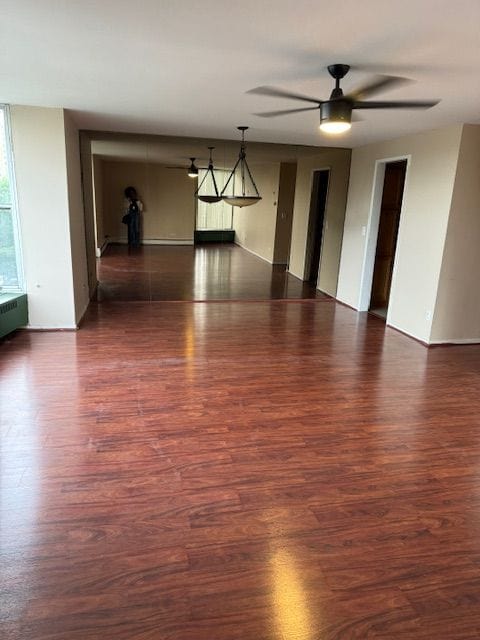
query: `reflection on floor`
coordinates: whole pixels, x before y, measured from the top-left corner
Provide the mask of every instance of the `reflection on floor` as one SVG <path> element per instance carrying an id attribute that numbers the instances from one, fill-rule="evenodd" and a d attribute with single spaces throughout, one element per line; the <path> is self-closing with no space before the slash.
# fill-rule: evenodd
<path id="1" fill-rule="evenodd" d="M 265 302 L 92 304 L 79 332 L 18 332 L 1 345 L 0 422 L 0 603 L 3 640 L 464 640 L 480 638 L 480 396 L 479 392 L 480 346 L 427 349 L 367 314 L 361 314 L 327 299 L 319 302 Z"/>
<path id="2" fill-rule="evenodd" d="M 144 246 L 133 250 L 124 245 L 110 245 L 98 263 L 98 301 L 122 301 L 135 300 L 139 301 L 180 300 L 252 300 L 326 298 L 315 287 L 287 273 L 284 266 L 273 266 L 234 244 L 183 246 Z"/>

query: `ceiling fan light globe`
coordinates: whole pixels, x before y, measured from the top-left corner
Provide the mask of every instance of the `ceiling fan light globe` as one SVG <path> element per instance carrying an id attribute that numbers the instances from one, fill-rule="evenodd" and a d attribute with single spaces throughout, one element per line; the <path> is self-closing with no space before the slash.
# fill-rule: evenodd
<path id="1" fill-rule="evenodd" d="M 352 107 L 351 103 L 346 100 L 331 100 L 321 104 L 320 109 L 320 131 L 331 134 L 340 134 L 348 131 L 351 127 L 351 121 Z"/>
<path id="2" fill-rule="evenodd" d="M 321 131 L 331 134 L 339 134 L 343 133 L 347 131 L 351 128 L 351 123 L 344 121 L 326 121 L 321 123 L 319 127 Z"/>
<path id="3" fill-rule="evenodd" d="M 187 171 L 188 176 L 192 178 L 198 178 L 198 169 L 196 165 L 195 164 L 195 157 L 190 157 L 191 163 Z"/>

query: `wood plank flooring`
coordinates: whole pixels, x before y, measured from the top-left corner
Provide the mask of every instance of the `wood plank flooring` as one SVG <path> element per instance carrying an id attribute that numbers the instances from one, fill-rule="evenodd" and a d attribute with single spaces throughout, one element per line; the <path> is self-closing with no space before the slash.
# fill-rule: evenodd
<path id="1" fill-rule="evenodd" d="M 0 343 L 1 463 L 1 548 L 0 621 L 3 640 L 314 640 L 377 639 L 472 640 L 480 637 L 480 346 L 428 349 L 392 330 L 377 318 L 356 313 L 327 299 L 298 302 L 94 304 L 79 333 L 17 333 Z"/>
<path id="2" fill-rule="evenodd" d="M 98 301 L 138 301 L 181 300 L 185 301 L 292 299 L 325 297 L 315 287 L 287 273 L 283 265 L 274 266 L 234 244 L 202 244 L 194 246 L 159 246 L 145 245 L 136 249 L 130 249 L 124 245 L 110 245 L 98 263 Z"/>

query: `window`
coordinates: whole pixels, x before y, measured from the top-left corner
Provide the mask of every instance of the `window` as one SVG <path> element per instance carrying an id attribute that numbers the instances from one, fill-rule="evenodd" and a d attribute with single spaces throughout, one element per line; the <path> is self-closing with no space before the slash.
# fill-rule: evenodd
<path id="1" fill-rule="evenodd" d="M 13 175 L 13 168 L 10 139 L 9 114 L 7 107 L 0 105 L 0 290 L 12 291 L 21 290 L 23 282 L 21 263 L 21 256 L 18 233 L 18 227 L 15 202 L 15 193 Z"/>
<path id="2" fill-rule="evenodd" d="M 218 203 L 208 204 L 197 199 L 197 217 L 196 230 L 232 230 L 233 207 L 222 200 Z M 223 187 L 226 178 L 231 172 L 219 169 L 215 169 L 215 177 L 217 182 L 218 190 L 221 191 Z M 200 184 L 205 174 L 205 170 L 199 169 L 198 184 Z"/>

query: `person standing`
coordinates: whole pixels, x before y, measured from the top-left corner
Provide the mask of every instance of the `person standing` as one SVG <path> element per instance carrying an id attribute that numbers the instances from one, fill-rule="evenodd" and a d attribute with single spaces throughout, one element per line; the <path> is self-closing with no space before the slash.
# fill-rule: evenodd
<path id="1" fill-rule="evenodd" d="M 128 228 L 128 245 L 132 247 L 140 247 L 140 217 L 143 210 L 143 204 L 138 198 L 136 190 L 134 187 L 130 186 L 124 190 L 125 200 L 125 212 L 124 221 L 126 217 Z"/>

